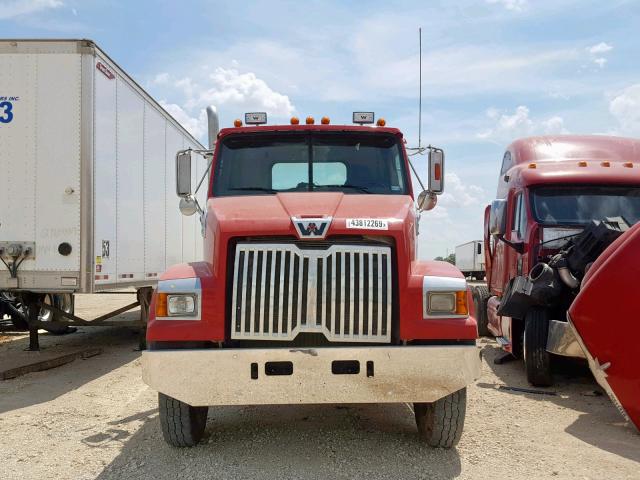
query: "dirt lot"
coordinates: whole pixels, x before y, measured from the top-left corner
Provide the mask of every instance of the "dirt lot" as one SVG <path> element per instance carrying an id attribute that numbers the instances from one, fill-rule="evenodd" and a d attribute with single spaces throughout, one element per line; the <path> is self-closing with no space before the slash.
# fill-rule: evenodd
<path id="1" fill-rule="evenodd" d="M 206 439 L 195 449 L 175 450 L 162 442 L 156 407 L 157 396 L 142 383 L 136 332 L 123 327 L 83 328 L 78 333 L 62 336 L 42 335 L 42 347 L 86 345 L 103 347 L 103 354 L 50 370 L 0 382 L 0 479 L 117 479 L 140 478 L 168 479 L 231 478 L 470 478 L 563 478 L 596 479 L 640 478 L 640 436 L 625 422 L 606 396 L 598 396 L 599 389 L 584 368 L 564 367 L 558 376 L 557 395 L 525 394 L 499 389 L 499 385 L 527 387 L 522 366 L 518 361 L 498 366 L 491 361 L 499 353 L 494 342 L 484 338 L 480 343 L 485 359 L 483 376 L 470 390 L 465 432 L 457 450 L 432 450 L 417 442 L 413 417 L 408 405 L 321 405 L 265 407 L 227 407 L 210 409 Z M 127 303 L 130 299 L 108 295 L 79 298 L 77 313 L 96 316 L 112 306 Z M 27 345 L 25 335 L 0 331 L 0 363 Z M 134 318 L 135 311 L 122 318 Z"/>

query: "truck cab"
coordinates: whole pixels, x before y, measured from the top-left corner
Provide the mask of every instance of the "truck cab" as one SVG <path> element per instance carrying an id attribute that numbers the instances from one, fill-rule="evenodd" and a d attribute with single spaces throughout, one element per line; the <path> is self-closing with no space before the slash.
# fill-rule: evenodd
<path id="1" fill-rule="evenodd" d="M 467 302 L 468 288 L 462 273 L 449 263 L 417 260 L 416 245 L 420 212 L 434 207 L 444 181 L 444 155 L 441 149 L 429 148 L 429 189 L 414 197 L 408 157 L 401 132 L 380 120 L 373 126 L 374 113 L 354 112 L 354 125 L 332 125 L 327 117 L 318 124 L 309 116 L 303 125 L 295 116 L 289 125 L 267 125 L 265 113 L 257 112 L 216 133 L 210 151 L 201 152 L 211 163 L 206 205 L 200 206 L 190 190 L 190 150 L 177 154 L 177 188 L 183 214 L 200 214 L 204 239 L 203 261 L 173 266 L 161 277 L 152 303 L 147 332 L 149 350 L 143 353 L 144 381 L 159 392 L 160 419 L 166 441 L 175 446 L 192 446 L 203 436 L 208 406 L 265 404 L 413 402 L 420 438 L 432 446 L 452 447 L 461 436 L 466 402 L 466 386 L 480 375 L 480 357 L 476 346 L 477 328 Z"/>
<path id="2" fill-rule="evenodd" d="M 544 386 L 552 384 L 551 363 L 555 355 L 583 357 L 583 352 L 571 336 L 566 321 L 567 310 L 580 290 L 581 282 L 591 265 L 608 245 L 640 219 L 640 140 L 601 136 L 566 136 L 527 137 L 513 142 L 505 152 L 498 180 L 497 198 L 485 211 L 484 239 L 488 294 L 478 302 L 480 334 L 493 334 L 506 352 L 524 358 L 528 379 L 533 385 Z"/>

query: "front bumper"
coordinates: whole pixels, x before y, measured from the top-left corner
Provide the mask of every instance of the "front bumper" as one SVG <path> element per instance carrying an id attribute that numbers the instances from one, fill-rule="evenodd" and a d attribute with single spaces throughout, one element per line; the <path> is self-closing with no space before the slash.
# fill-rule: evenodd
<path id="1" fill-rule="evenodd" d="M 549 325 L 548 336 L 546 350 L 550 353 L 568 357 L 581 358 L 586 359 L 585 354 L 578 340 L 575 330 L 570 322 L 555 320 L 550 320 Z"/>
<path id="2" fill-rule="evenodd" d="M 399 346 L 395 347 L 230 349 L 144 351 L 142 356 L 143 380 L 154 389 L 193 406 L 319 403 L 365 403 L 432 402 L 463 388 L 478 378 L 481 372 L 480 350 L 474 345 L 462 346 Z M 332 374 L 333 361 L 358 361 L 361 369 L 357 374 Z M 291 362 L 293 372 L 289 375 L 266 375 L 267 362 Z"/>

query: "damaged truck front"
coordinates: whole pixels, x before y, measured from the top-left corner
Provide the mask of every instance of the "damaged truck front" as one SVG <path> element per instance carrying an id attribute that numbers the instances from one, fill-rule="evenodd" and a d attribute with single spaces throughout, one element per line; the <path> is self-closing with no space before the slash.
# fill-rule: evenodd
<path id="1" fill-rule="evenodd" d="M 551 366 L 554 355 L 585 358 L 585 352 L 567 322 L 567 312 L 581 289 L 583 280 L 598 257 L 634 224 L 640 220 L 640 140 L 600 136 L 549 136 L 520 139 L 512 143 L 505 153 L 498 183 L 497 199 L 485 210 L 485 249 L 488 291 L 482 287 L 474 290 L 480 334 L 494 334 L 502 348 L 510 354 L 523 357 L 529 382 L 537 386 L 549 386 L 553 381 Z M 595 292 L 603 303 L 616 301 L 600 292 Z M 620 271 L 630 284 L 636 282 L 629 272 Z"/>

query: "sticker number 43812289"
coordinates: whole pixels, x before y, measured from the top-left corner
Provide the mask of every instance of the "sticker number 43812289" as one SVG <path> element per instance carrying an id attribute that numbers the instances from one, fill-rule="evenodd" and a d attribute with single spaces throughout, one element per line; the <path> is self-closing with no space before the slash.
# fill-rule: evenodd
<path id="1" fill-rule="evenodd" d="M 0 102 L 0 123 L 10 123 L 13 119 L 13 103 L 6 101 L 2 101 L 4 102 Z"/>
<path id="2" fill-rule="evenodd" d="M 347 218 L 346 221 L 346 228 L 351 229 L 359 229 L 382 230 L 388 230 L 388 220 L 384 219 L 378 219 L 356 218 Z"/>

